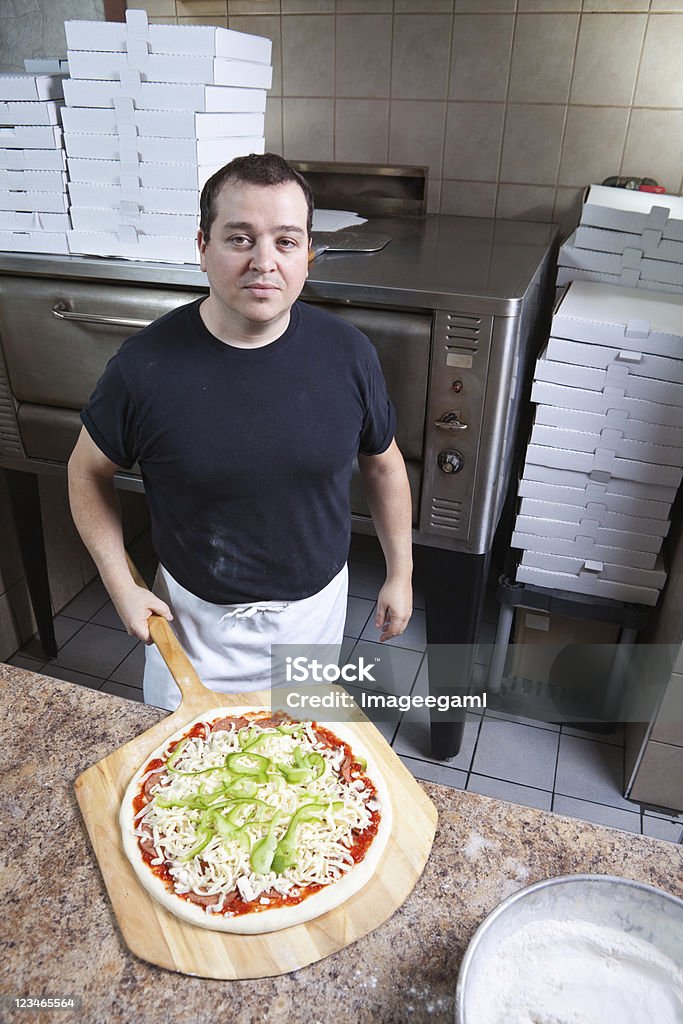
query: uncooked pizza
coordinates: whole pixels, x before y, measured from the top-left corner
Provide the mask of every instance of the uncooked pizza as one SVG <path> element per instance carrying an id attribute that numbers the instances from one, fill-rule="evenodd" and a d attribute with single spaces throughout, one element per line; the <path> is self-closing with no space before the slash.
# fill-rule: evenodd
<path id="1" fill-rule="evenodd" d="M 344 903 L 371 879 L 391 832 L 391 805 L 388 790 L 371 755 L 341 723 L 330 727 L 257 708 L 221 708 L 207 712 L 166 741 L 145 763 L 126 789 L 120 813 L 124 849 L 143 887 L 170 912 L 203 928 L 255 935 L 286 928 L 312 919 Z"/>

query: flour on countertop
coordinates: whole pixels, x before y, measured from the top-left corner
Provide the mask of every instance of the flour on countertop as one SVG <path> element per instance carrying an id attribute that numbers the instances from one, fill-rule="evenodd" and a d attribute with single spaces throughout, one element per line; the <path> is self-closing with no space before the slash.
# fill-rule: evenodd
<path id="1" fill-rule="evenodd" d="M 493 956 L 471 977 L 472 987 L 468 1001 L 468 1019 L 480 1024 L 604 1024 L 609 1020 L 624 1024 L 683 1024 L 683 971 L 668 957 L 637 935 L 578 920 L 546 920 L 527 924 L 500 942 Z"/>
<path id="2" fill-rule="evenodd" d="M 473 830 L 470 834 L 467 844 L 462 848 L 462 852 L 469 858 L 474 858 L 483 850 L 497 850 L 500 844 L 487 839 Z"/>

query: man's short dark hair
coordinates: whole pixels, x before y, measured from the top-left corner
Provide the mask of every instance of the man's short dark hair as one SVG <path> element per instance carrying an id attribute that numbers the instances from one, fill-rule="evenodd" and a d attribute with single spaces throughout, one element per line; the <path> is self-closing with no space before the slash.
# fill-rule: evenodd
<path id="1" fill-rule="evenodd" d="M 225 185 L 231 182 L 241 182 L 262 186 L 271 186 L 294 182 L 299 185 L 305 196 L 308 208 L 307 229 L 310 238 L 311 233 L 314 204 L 313 193 L 307 181 L 282 157 L 273 153 L 263 153 L 237 157 L 214 173 L 206 182 L 201 193 L 200 206 L 200 227 L 205 241 L 209 240 L 211 227 L 216 217 L 216 200 Z"/>

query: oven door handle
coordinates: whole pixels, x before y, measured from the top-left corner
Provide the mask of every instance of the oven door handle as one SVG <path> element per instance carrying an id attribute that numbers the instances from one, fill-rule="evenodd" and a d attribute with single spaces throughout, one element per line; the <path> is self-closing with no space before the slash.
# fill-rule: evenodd
<path id="1" fill-rule="evenodd" d="M 109 316 L 92 313 L 82 313 L 70 311 L 63 305 L 58 303 L 52 309 L 53 317 L 63 320 L 103 325 L 141 329 L 149 325 L 153 321 Z"/>

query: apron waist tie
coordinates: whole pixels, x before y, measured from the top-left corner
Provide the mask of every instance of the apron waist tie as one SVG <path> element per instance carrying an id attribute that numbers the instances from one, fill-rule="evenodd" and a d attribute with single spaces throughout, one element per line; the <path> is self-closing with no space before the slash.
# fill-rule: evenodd
<path id="1" fill-rule="evenodd" d="M 278 604 L 272 603 L 267 604 L 256 604 L 235 608 L 223 614 L 219 622 L 223 622 L 226 619 L 231 618 L 235 620 L 254 617 L 259 612 L 281 612 L 285 610 L 289 607 L 289 603 L 282 603 Z"/>

